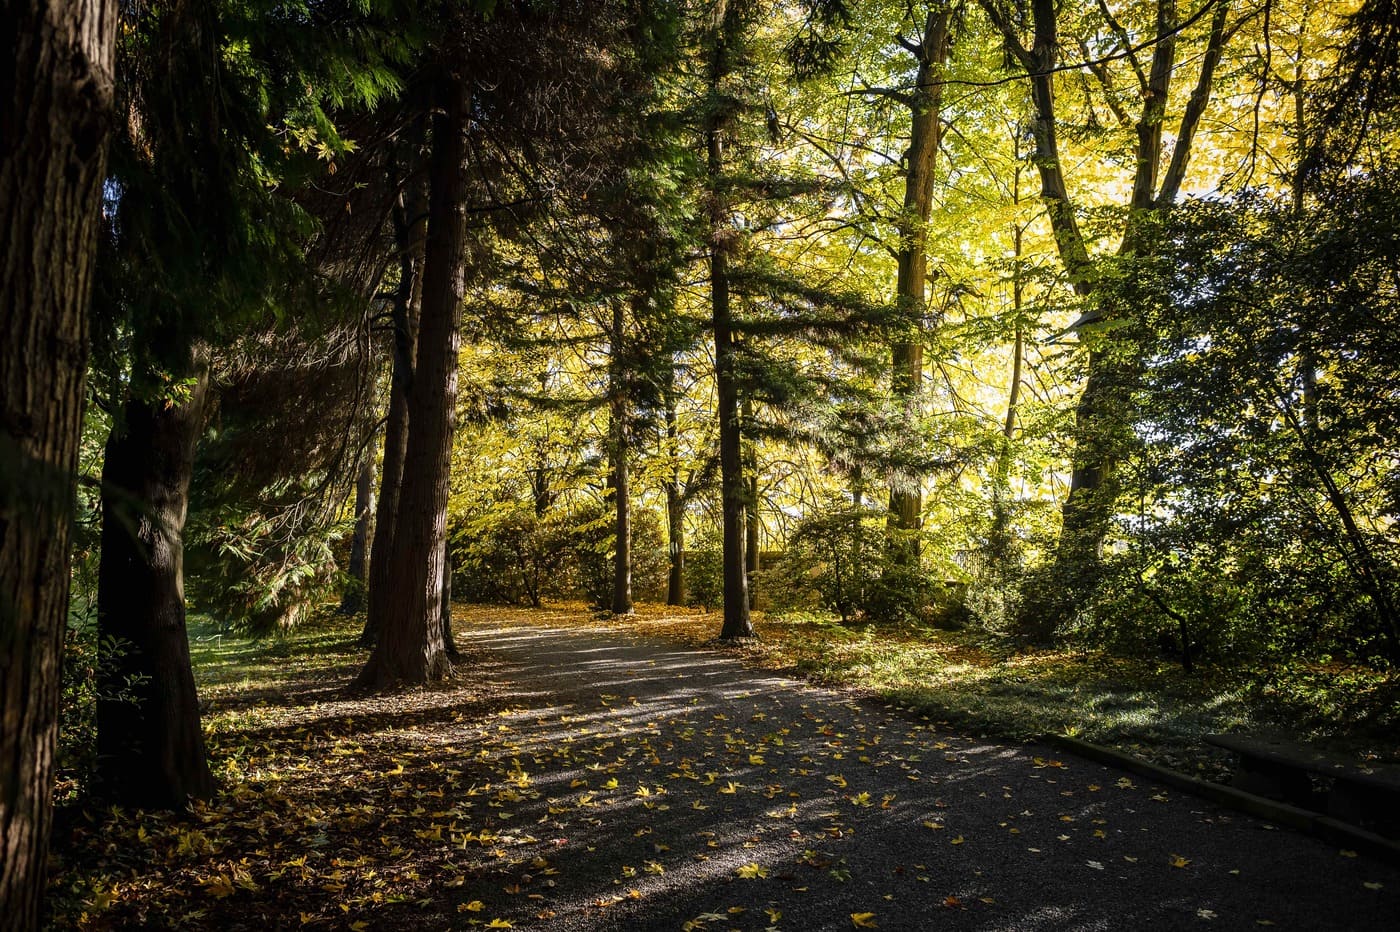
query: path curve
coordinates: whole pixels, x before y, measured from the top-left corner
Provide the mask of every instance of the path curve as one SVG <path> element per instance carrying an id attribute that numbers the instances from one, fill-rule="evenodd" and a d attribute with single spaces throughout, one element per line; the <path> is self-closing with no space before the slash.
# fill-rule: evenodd
<path id="1" fill-rule="evenodd" d="M 1400 870 L 1047 746 L 1009 743 L 954 732 L 902 711 L 748 667 L 725 652 L 689 649 L 641 636 L 504 625 L 462 632 L 485 659 L 478 673 L 500 684 L 508 711 L 453 738 L 479 741 L 520 777 L 511 822 L 537 836 L 551 866 L 543 872 L 519 863 L 513 892 L 530 905 L 511 916 L 514 928 L 623 930 L 724 929 L 1044 930 L 1249 929 L 1363 930 L 1400 928 Z"/>

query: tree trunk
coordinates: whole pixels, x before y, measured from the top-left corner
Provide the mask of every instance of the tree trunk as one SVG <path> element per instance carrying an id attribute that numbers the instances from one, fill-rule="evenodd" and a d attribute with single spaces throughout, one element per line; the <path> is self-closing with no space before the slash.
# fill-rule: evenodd
<path id="1" fill-rule="evenodd" d="M 466 238 L 465 205 L 465 133 L 469 108 L 466 86 L 458 76 L 444 76 L 437 86 L 440 97 L 433 116 L 429 211 L 419 336 L 412 384 L 408 396 L 409 426 L 387 583 L 394 597 L 386 607 L 375 648 L 357 681 L 358 687 L 378 689 L 426 683 L 450 675 L 451 667 L 444 650 L 441 621 L 442 581 L 451 449 L 456 417 L 458 325 L 464 287 Z"/>
<path id="2" fill-rule="evenodd" d="M 339 612 L 346 615 L 356 614 L 364 608 L 370 541 L 373 532 L 375 504 L 374 482 L 375 474 L 373 448 L 364 452 L 355 487 L 355 525 L 352 538 L 347 573 L 348 577 Z"/>
<path id="3" fill-rule="evenodd" d="M 910 92 L 911 140 L 908 152 L 904 201 L 897 225 L 899 236 L 896 291 L 896 304 L 921 330 L 927 315 L 927 226 L 931 211 L 935 164 L 941 138 L 942 71 L 951 51 L 951 7 L 945 6 L 928 11 L 922 40 L 910 45 L 918 64 L 914 89 Z M 898 562 L 917 566 L 919 559 L 918 531 L 922 528 L 922 477 L 918 475 L 897 476 L 890 490 L 890 527 L 896 532 L 891 545 Z M 919 436 L 914 427 L 922 415 L 923 351 L 922 332 L 911 339 L 895 343 L 892 349 L 892 394 L 902 404 L 911 436 Z"/>
<path id="4" fill-rule="evenodd" d="M 736 232 L 731 226 L 729 205 L 723 191 L 722 179 L 725 169 L 725 140 L 728 118 L 716 99 L 709 108 L 705 126 L 710 233 L 709 260 L 721 479 L 723 593 L 723 618 L 721 640 L 754 636 L 750 614 L 745 555 L 745 483 L 743 474 L 741 426 L 728 263 Z M 718 98 L 724 82 L 732 75 L 737 44 L 743 27 L 738 4 L 723 4 L 719 7 L 710 42 L 707 80 L 710 96 Z"/>
<path id="5" fill-rule="evenodd" d="M 393 600 L 389 574 L 408 433 L 408 393 L 412 382 L 422 288 L 423 251 L 426 228 L 426 217 L 417 181 L 410 181 L 394 210 L 394 224 L 400 264 L 400 281 L 393 300 L 392 313 L 393 333 L 390 395 L 385 430 L 380 485 L 370 557 L 366 622 L 360 641 L 361 647 L 374 647 L 384 616 Z"/>
<path id="6" fill-rule="evenodd" d="M 206 347 L 192 348 L 181 376 L 193 378 L 187 393 L 175 397 L 129 398 L 107 441 L 103 472 L 101 553 L 98 584 L 98 621 L 103 642 L 113 638 L 116 645 L 101 667 L 98 707 L 98 782 L 106 799 L 130 807 L 182 809 L 191 799 L 211 797 L 215 786 L 207 761 L 188 646 L 183 585 L 183 536 L 190 480 L 208 392 L 209 361 Z"/>
<path id="7" fill-rule="evenodd" d="M 668 373 L 665 385 L 666 421 L 665 429 L 666 433 L 667 453 L 671 460 L 664 486 L 666 505 L 668 556 L 667 604 L 673 606 L 684 605 L 686 599 L 684 565 L 685 542 L 684 537 L 684 514 L 685 504 L 678 460 L 678 443 L 679 429 L 675 400 L 674 371 Z"/>
<path id="8" fill-rule="evenodd" d="M 610 378 L 610 413 L 612 474 L 611 482 L 615 511 L 615 548 L 611 610 L 616 616 L 633 614 L 632 577 L 632 543 L 628 457 L 629 447 L 627 423 L 628 407 L 625 355 L 622 351 L 624 336 L 625 316 L 622 302 L 614 300 L 613 305 L 612 334 L 612 372 Z"/>
<path id="9" fill-rule="evenodd" d="M 111 0 L 80 0 L 64 4 L 7 0 L 0 9 L 0 69 L 12 79 L 0 85 L 0 119 L 0 912 L 8 928 L 25 931 L 38 928 L 49 832 L 62 651 L 68 609 L 69 532 L 84 400 L 84 377 L 88 347 L 87 315 L 110 115 L 117 4 Z"/>
<path id="10" fill-rule="evenodd" d="M 666 485 L 666 503 L 668 550 L 668 567 L 667 604 L 673 606 L 684 606 L 686 599 L 684 562 L 684 508 L 677 482 L 668 481 Z"/>
<path id="11" fill-rule="evenodd" d="M 452 624 L 452 564 L 450 552 L 446 540 L 444 540 L 445 551 L 442 567 L 442 596 L 440 617 L 444 650 L 448 658 L 455 659 L 460 656 L 460 652 L 455 643 Z"/>

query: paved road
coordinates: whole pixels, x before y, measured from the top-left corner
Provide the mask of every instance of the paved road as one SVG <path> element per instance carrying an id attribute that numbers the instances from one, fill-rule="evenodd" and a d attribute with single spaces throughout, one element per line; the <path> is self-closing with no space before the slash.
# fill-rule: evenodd
<path id="1" fill-rule="evenodd" d="M 480 674 L 504 682 L 509 712 L 453 736 L 490 748 L 498 772 L 519 771 L 519 793 L 507 796 L 508 825 L 537 837 L 546 860 L 514 865 L 515 929 L 754 929 L 1015 930 L 1278 929 L 1400 930 L 1400 870 L 1045 746 L 1004 743 L 950 731 L 906 713 L 749 668 L 725 653 L 682 649 L 662 642 L 572 630 L 504 627 L 463 633 L 486 653 Z"/>

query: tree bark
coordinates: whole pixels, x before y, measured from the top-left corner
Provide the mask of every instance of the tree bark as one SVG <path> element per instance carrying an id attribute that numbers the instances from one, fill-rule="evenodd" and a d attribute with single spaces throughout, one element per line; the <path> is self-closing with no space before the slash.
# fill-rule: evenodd
<path id="1" fill-rule="evenodd" d="M 420 684 L 448 676 L 452 670 L 444 649 L 441 619 L 444 548 L 452 439 L 456 420 L 458 324 L 465 287 L 466 219 L 465 134 L 469 109 L 468 90 L 459 75 L 444 75 L 438 84 L 439 101 L 433 117 L 429 210 L 419 335 L 412 383 L 408 396 L 409 426 L 387 584 L 396 597 L 387 604 L 375 648 L 355 685 L 371 689 Z"/>
<path id="2" fill-rule="evenodd" d="M 710 231 L 709 262 L 721 478 L 723 596 L 723 618 L 720 639 L 752 637 L 754 633 L 750 615 L 745 555 L 745 496 L 736 350 L 729 277 L 730 250 L 738 233 L 732 228 L 729 207 L 722 180 L 726 165 L 725 142 L 729 119 L 721 100 L 721 87 L 735 69 L 736 45 L 742 36 L 743 24 L 738 4 L 722 4 L 716 7 L 716 19 L 708 47 L 707 88 L 712 100 L 705 119 L 705 132 Z"/>
<path id="3" fill-rule="evenodd" d="M 348 577 L 339 612 L 346 615 L 355 615 L 364 607 L 371 536 L 373 532 L 375 505 L 374 481 L 375 475 L 373 448 L 365 451 L 356 480 L 355 491 L 355 523 L 351 544 L 347 573 Z"/>
<path id="4" fill-rule="evenodd" d="M 131 807 L 181 809 L 193 798 L 209 798 L 215 786 L 207 761 L 188 646 L 183 585 L 183 536 L 190 480 L 208 392 L 209 361 L 206 347 L 192 347 L 180 376 L 192 381 L 179 397 L 129 397 L 106 445 L 103 474 L 101 555 L 98 584 L 98 624 L 104 642 L 111 638 L 117 644 L 102 666 L 98 704 L 98 782 L 103 796 L 115 803 Z"/>
<path id="5" fill-rule="evenodd" d="M 761 526 L 758 512 L 759 488 L 757 453 L 752 437 L 752 425 L 754 421 L 753 403 L 750 399 L 744 398 L 741 403 L 741 436 L 746 434 L 750 437 L 743 445 L 743 466 L 745 475 L 745 569 L 748 576 L 749 599 L 751 608 L 755 601 L 754 578 L 761 568 L 760 540 Z"/>
<path id="6" fill-rule="evenodd" d="M 440 617 L 444 650 L 447 656 L 452 659 L 459 657 L 460 653 L 455 643 L 452 624 L 452 562 L 449 548 L 446 540 L 444 540 L 444 554 L 442 574 L 442 596 Z"/>
<path id="7" fill-rule="evenodd" d="M 628 412 L 628 391 L 624 347 L 625 314 L 621 300 L 613 302 L 612 329 L 612 371 L 610 375 L 611 481 L 615 515 L 615 546 L 611 610 L 616 616 L 633 614 L 632 575 L 632 543 L 629 470 L 628 465 L 629 441 L 627 424 Z"/>
<path id="8" fill-rule="evenodd" d="M 667 453 L 671 460 L 664 486 L 666 505 L 668 561 L 667 604 L 673 606 L 683 606 L 686 600 L 684 562 L 685 547 L 684 528 L 684 515 L 685 503 L 678 459 L 679 455 L 678 445 L 679 429 L 675 397 L 674 370 L 667 374 L 664 393 L 666 406 L 665 417 L 665 426 Z"/>
<path id="9" fill-rule="evenodd" d="M 411 179 L 394 210 L 394 225 L 400 265 L 400 279 L 391 310 L 393 329 L 390 396 L 386 420 L 380 485 L 370 557 L 366 620 L 360 641 L 361 647 L 374 647 L 382 621 L 393 600 L 389 575 L 408 432 L 408 393 L 413 380 L 414 355 L 417 347 L 419 313 L 422 291 L 423 252 L 426 228 L 426 214 L 417 181 Z"/>
<path id="10" fill-rule="evenodd" d="M 903 206 L 897 222 L 899 241 L 897 260 L 896 305 L 913 320 L 921 331 L 927 314 L 927 224 L 930 219 L 936 159 L 941 139 L 942 74 L 951 50 L 951 7 L 944 4 L 928 12 L 921 41 L 908 44 L 917 61 L 916 83 L 908 98 L 911 120 L 911 141 L 906 157 L 907 168 Z M 920 557 L 917 533 L 922 527 L 922 477 L 916 474 L 897 477 L 890 490 L 890 527 L 897 533 L 891 544 L 898 561 L 916 566 Z M 912 339 L 896 342 L 892 348 L 892 393 L 911 426 L 917 423 L 922 413 L 923 345 L 921 332 Z"/>
<path id="11" fill-rule="evenodd" d="M 0 104 L 0 913 L 8 927 L 23 932 L 38 928 L 49 832 L 63 637 L 68 623 L 69 532 L 83 410 L 88 338 L 87 317 L 110 117 L 117 6 L 113 0 L 80 0 L 60 5 L 30 0 L 4 0 L 0 16 Z"/>

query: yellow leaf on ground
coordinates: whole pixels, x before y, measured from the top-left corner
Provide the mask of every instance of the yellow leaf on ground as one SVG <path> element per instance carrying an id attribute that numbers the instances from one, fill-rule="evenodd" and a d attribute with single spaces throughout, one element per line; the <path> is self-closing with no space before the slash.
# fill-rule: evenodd
<path id="1" fill-rule="evenodd" d="M 856 928 L 876 928 L 875 913 L 871 912 L 859 912 L 850 914 L 852 925 Z"/>
<path id="2" fill-rule="evenodd" d="M 740 878 L 749 879 L 767 878 L 768 874 L 768 869 L 756 863 L 752 862 L 739 867 L 736 872 Z"/>

